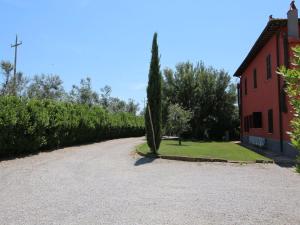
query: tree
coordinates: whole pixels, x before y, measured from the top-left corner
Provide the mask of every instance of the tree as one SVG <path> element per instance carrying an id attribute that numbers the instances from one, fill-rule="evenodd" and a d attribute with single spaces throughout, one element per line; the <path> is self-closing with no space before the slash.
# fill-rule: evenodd
<path id="1" fill-rule="evenodd" d="M 161 126 L 162 118 L 162 111 L 161 100 L 162 90 L 161 92 L 162 86 L 162 81 L 160 69 L 160 63 L 158 46 L 157 41 L 157 33 L 155 33 L 153 38 L 152 49 L 152 56 L 150 65 L 149 78 L 147 90 L 147 96 L 148 100 L 145 118 L 146 133 L 147 141 L 148 145 L 151 150 L 151 152 L 156 154 L 159 148 L 161 141 L 161 135 L 162 124 Z"/>
<path id="2" fill-rule="evenodd" d="M 26 88 L 27 82 L 28 84 L 28 79 L 22 74 L 24 73 L 19 72 L 16 74 L 16 78 L 14 80 L 14 77 L 12 73 L 11 72 L 13 71 L 14 67 L 10 62 L 6 61 L 2 61 L 1 64 L 2 73 L 4 77 L 3 82 L 0 87 L 0 94 L 2 95 L 6 95 L 19 96 L 23 95 Z"/>
<path id="3" fill-rule="evenodd" d="M 108 103 L 108 108 L 107 106 L 108 111 L 115 113 L 120 112 L 126 112 L 126 102 L 115 97 L 110 97 Z"/>
<path id="4" fill-rule="evenodd" d="M 43 99 L 62 100 L 65 95 L 64 87 L 63 86 L 63 82 L 59 76 L 57 75 L 47 75 L 44 74 L 40 75 L 35 75 L 29 86 L 27 92 L 27 96 L 30 98 Z"/>
<path id="5" fill-rule="evenodd" d="M 194 138 L 203 139 L 214 139 L 221 140 L 227 131 L 230 131 L 232 137 L 236 137 L 239 124 L 239 120 L 237 112 L 236 97 L 236 90 L 235 85 L 231 83 L 231 79 L 229 75 L 222 70 L 217 70 L 211 67 L 207 67 L 201 62 L 194 66 L 191 62 L 181 63 L 176 65 L 175 72 L 171 69 L 164 69 L 163 92 L 163 124 L 167 124 L 169 104 L 179 104 L 183 109 L 191 111 L 193 116 L 190 122 L 191 128 L 189 135 Z"/>
<path id="6" fill-rule="evenodd" d="M 107 85 L 100 89 L 101 92 L 100 97 L 100 104 L 106 109 L 111 112 L 126 112 L 136 115 L 136 114 L 139 109 L 139 104 L 134 101 L 133 99 L 129 99 L 128 102 L 126 102 L 120 99 L 115 97 L 111 97 L 112 89 L 110 86 Z"/>
<path id="7" fill-rule="evenodd" d="M 136 102 L 132 99 L 129 99 L 126 105 L 126 112 L 130 113 L 131 114 L 136 115 L 139 109 L 139 105 L 138 103 L 134 103 Z"/>
<path id="8" fill-rule="evenodd" d="M 182 135 L 182 134 L 190 129 L 190 126 L 189 121 L 190 121 L 192 117 L 192 113 L 190 111 L 186 110 L 183 109 L 180 105 L 176 104 L 172 105 L 170 105 L 168 110 L 169 114 L 168 113 L 167 127 L 168 131 L 172 134 L 178 135 L 179 145 L 181 145 Z"/>
<path id="9" fill-rule="evenodd" d="M 298 46 L 293 49 L 294 53 L 294 68 L 290 69 L 284 68 L 285 67 L 280 68 L 279 73 L 280 74 L 285 78 L 286 86 L 286 91 L 289 97 L 291 105 L 292 105 L 294 112 L 294 117 L 292 121 L 291 120 L 292 131 L 290 134 L 292 143 L 296 149 L 300 150 L 300 95 L 300 46 Z M 300 174 L 300 156 L 298 156 L 297 163 L 297 170 Z"/>
<path id="10" fill-rule="evenodd" d="M 9 84 L 11 80 L 12 75 L 11 74 L 12 70 L 13 72 L 13 66 L 10 62 L 6 61 L 2 61 L 1 64 L 1 68 L 3 72 L 4 80 L 1 86 L 1 94 L 4 95 L 8 94 L 9 90 Z"/>
<path id="11" fill-rule="evenodd" d="M 98 93 L 92 90 L 91 81 L 91 80 L 88 76 L 86 79 L 82 79 L 80 83 L 80 86 L 73 85 L 72 89 L 69 95 L 69 99 L 71 102 L 75 102 L 81 104 L 86 104 L 90 106 L 99 103 L 99 97 Z"/>
<path id="12" fill-rule="evenodd" d="M 11 82 L 13 86 L 12 96 L 13 95 L 18 96 L 22 96 L 26 95 L 27 85 L 29 81 L 29 79 L 25 76 L 24 76 L 22 72 L 17 72 L 16 75 L 16 79 L 15 79 Z"/>
<path id="13" fill-rule="evenodd" d="M 101 98 L 100 100 L 101 104 L 104 108 L 108 108 L 109 106 L 110 97 L 112 90 L 113 89 L 109 86 L 108 85 L 104 86 L 104 87 L 100 89 L 101 93 Z"/>

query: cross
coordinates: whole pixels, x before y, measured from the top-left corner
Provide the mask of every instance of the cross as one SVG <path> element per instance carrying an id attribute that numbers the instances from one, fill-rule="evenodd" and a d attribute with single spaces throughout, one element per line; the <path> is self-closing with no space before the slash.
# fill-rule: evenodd
<path id="1" fill-rule="evenodd" d="M 18 46 L 22 45 L 22 42 L 19 42 L 18 44 L 18 36 L 16 35 L 15 45 L 14 43 L 13 45 L 12 43 L 11 48 L 15 48 L 15 52 L 14 67 L 14 84 L 16 84 L 16 76 L 17 60 L 17 50 Z"/>

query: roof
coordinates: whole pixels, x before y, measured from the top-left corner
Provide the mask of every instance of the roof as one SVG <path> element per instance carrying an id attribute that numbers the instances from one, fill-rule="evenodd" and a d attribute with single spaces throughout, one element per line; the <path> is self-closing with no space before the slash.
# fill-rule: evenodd
<path id="1" fill-rule="evenodd" d="M 234 76 L 238 77 L 242 75 L 248 66 L 255 57 L 263 47 L 270 39 L 280 28 L 281 27 L 286 27 L 287 25 L 287 19 L 271 19 L 259 37 L 243 62 L 234 74 Z"/>

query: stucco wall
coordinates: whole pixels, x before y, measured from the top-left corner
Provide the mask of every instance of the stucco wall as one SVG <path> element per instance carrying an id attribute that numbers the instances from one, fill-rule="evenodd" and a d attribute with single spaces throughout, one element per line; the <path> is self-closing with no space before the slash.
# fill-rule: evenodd
<path id="1" fill-rule="evenodd" d="M 275 34 L 261 50 L 248 66 L 241 78 L 241 82 L 240 84 L 242 88 L 242 110 L 241 127 L 244 128 L 244 117 L 250 115 L 254 112 L 262 112 L 262 122 L 263 120 L 262 128 L 250 128 L 249 132 L 245 132 L 243 128 L 241 131 L 241 136 L 257 136 L 280 141 L 279 110 L 278 87 L 277 61 L 277 38 Z M 288 108 L 288 113 L 282 113 L 283 140 L 289 143 L 290 139 L 288 133 L 291 129 L 290 125 L 290 121 L 293 117 L 292 108 L 290 104 L 287 104 Z M 286 27 L 279 32 L 279 64 L 284 66 L 284 35 L 286 32 Z M 266 58 L 269 54 L 271 54 L 272 78 L 267 80 Z M 268 110 L 273 109 L 273 133 L 268 133 Z M 253 72 L 255 68 L 257 72 L 257 89 L 254 88 Z M 295 46 L 295 44 L 300 43 L 293 40 L 289 40 L 289 47 Z M 245 96 L 245 78 L 247 81 L 248 92 Z M 280 78 L 280 86 L 282 87 L 284 83 L 282 78 Z M 292 51 L 289 51 L 290 58 L 292 58 Z"/>

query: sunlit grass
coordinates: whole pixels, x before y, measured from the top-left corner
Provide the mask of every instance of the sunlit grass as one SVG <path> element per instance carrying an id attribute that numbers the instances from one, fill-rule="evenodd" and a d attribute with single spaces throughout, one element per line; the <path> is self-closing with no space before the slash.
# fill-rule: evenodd
<path id="1" fill-rule="evenodd" d="M 166 141 L 162 141 L 158 154 L 162 156 L 177 156 L 197 158 L 218 159 L 222 159 L 226 160 L 231 161 L 252 162 L 258 160 L 271 160 L 267 158 L 240 145 L 232 142 L 192 142 L 190 141 L 182 142 L 182 146 L 178 145 L 178 141 L 168 140 L 164 140 Z M 142 153 L 146 154 L 150 153 L 149 149 L 146 143 L 138 146 L 137 150 Z"/>

